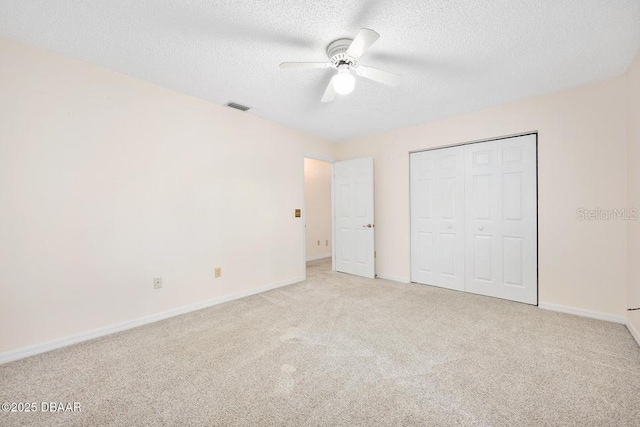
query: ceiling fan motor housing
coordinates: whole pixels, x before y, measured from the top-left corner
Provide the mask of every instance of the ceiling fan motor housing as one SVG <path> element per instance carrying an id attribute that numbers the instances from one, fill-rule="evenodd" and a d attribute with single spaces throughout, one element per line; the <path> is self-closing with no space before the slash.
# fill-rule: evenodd
<path id="1" fill-rule="evenodd" d="M 327 46 L 327 54 L 329 58 L 332 65 L 337 68 L 339 65 L 347 64 L 352 67 L 356 65 L 357 61 L 356 59 L 346 54 L 347 51 L 351 44 L 353 40 L 346 38 L 342 38 L 344 39 L 339 39 L 332 42 Z"/>

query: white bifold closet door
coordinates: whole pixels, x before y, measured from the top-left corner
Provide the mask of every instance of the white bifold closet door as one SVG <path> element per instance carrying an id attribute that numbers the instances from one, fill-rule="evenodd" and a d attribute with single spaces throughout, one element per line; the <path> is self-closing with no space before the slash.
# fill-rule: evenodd
<path id="1" fill-rule="evenodd" d="M 466 257 L 467 261 L 466 291 L 532 304 L 537 304 L 537 205 L 536 172 L 536 134 L 487 142 L 465 146 Z"/>
<path id="2" fill-rule="evenodd" d="M 411 225 L 412 229 L 411 248 L 412 281 L 458 290 L 464 290 L 464 266 L 465 262 L 464 239 L 464 159 L 463 147 L 448 148 L 411 154 Z"/>
<path id="3" fill-rule="evenodd" d="M 411 154 L 412 244 L 412 281 L 537 305 L 537 197 L 536 174 L 536 134 L 529 135 Z M 462 159 L 462 165 L 455 176 L 456 182 L 461 179 L 464 184 L 454 186 L 456 194 L 448 195 L 445 182 L 448 176 L 441 165 L 450 165 L 443 158 Z M 463 236 L 461 246 L 457 246 L 452 256 L 451 244 L 442 238 L 435 238 L 448 230 L 456 231 Z M 454 282 L 444 280 L 450 277 L 448 268 L 450 259 L 464 259 L 455 274 L 457 278 L 462 270 L 463 279 Z M 451 211 L 451 199 L 461 202 L 454 218 L 463 217 L 463 225 L 456 222 L 448 223 Z M 433 238 L 429 240 L 429 233 L 433 233 Z"/>

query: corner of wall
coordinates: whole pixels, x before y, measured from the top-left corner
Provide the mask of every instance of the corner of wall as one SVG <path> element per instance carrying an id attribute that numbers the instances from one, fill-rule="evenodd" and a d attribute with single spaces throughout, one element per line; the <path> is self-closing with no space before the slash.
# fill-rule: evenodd
<path id="1" fill-rule="evenodd" d="M 640 123 L 640 65 L 640 51 L 636 56 L 625 77 L 626 91 L 626 126 L 627 190 L 627 208 L 640 209 Z M 635 261 L 640 255 L 640 220 L 626 222 L 627 278 L 626 301 L 627 305 L 626 320 L 628 329 L 640 345 L 640 310 L 630 311 L 632 309 L 640 307 L 640 268 Z"/>

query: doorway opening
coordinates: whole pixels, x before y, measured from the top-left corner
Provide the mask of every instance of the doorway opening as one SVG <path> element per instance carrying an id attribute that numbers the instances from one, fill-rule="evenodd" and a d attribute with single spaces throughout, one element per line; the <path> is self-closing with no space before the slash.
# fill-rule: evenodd
<path id="1" fill-rule="evenodd" d="M 304 253 L 305 277 L 307 263 L 327 263 L 332 265 L 333 245 L 333 203 L 332 199 L 333 163 L 309 157 L 304 157 L 304 242 Z"/>

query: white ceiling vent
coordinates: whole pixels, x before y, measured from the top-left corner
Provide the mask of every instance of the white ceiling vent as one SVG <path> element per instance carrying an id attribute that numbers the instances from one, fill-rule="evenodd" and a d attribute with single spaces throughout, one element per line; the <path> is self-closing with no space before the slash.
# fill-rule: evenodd
<path id="1" fill-rule="evenodd" d="M 251 108 L 234 102 L 229 102 L 225 105 L 227 106 L 244 112 L 250 109 Z"/>

